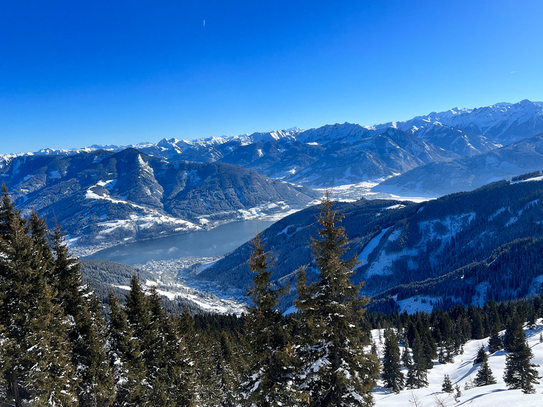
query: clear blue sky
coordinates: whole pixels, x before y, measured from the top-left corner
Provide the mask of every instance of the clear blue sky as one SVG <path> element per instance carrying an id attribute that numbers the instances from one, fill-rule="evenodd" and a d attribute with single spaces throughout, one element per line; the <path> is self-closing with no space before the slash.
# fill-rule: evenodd
<path id="1" fill-rule="evenodd" d="M 188 139 L 299 127 L 308 128 L 345 121 L 368 125 L 407 118 L 455 107 L 478 107 L 504 101 L 543 100 L 543 0 L 412 1 L 408 0 L 304 1 L 167 0 L 17 1 L 0 0 L 0 153 L 32 151 L 46 147 L 58 148 L 81 147 L 93 144 L 128 144 L 174 137 Z"/>

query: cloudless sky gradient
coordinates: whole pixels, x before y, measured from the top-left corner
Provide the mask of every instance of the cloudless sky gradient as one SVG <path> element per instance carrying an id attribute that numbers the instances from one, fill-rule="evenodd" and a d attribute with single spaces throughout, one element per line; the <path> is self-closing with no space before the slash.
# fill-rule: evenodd
<path id="1" fill-rule="evenodd" d="M 189 139 L 300 127 L 305 129 L 345 121 L 368 125 L 401 120 L 454 107 L 479 107 L 505 101 L 514 103 L 524 99 L 543 101 L 543 0 L 482 0 L 432 1 L 422 0 L 290 1 L 184 0 L 4 1 L 0 0 L 0 154 L 33 151 L 43 148 L 68 148 L 102 144 L 124 145 L 146 141 L 157 142 L 163 138 Z"/>

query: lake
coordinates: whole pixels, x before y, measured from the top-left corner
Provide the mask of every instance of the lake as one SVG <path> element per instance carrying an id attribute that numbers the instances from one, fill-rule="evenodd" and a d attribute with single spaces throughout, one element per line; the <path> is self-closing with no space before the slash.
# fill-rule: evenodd
<path id="1" fill-rule="evenodd" d="M 222 256 L 234 250 L 255 236 L 257 229 L 261 232 L 275 222 L 265 221 L 249 220 L 225 224 L 208 231 L 200 231 L 120 245 L 94 253 L 89 258 L 113 261 L 130 265 L 143 264 L 152 260 L 170 260 L 185 257 L 207 257 Z"/>

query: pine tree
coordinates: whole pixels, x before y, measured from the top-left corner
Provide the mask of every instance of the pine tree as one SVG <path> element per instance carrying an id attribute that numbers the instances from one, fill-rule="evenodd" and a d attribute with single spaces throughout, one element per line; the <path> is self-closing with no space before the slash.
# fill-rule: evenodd
<path id="1" fill-rule="evenodd" d="M 101 306 L 97 297 L 83 282 L 80 263 L 70 255 L 59 226 L 57 226 L 50 238 L 53 257 L 51 259 L 53 266 L 49 280 L 57 293 L 57 300 L 63 309 L 65 314 L 70 317 L 72 322 L 68 328 L 68 333 L 72 346 L 71 352 L 73 365 L 78 367 L 76 373 L 78 384 L 76 391 L 79 399 L 79 406 L 86 407 L 108 406 L 113 402 L 114 396 L 111 390 L 114 386 L 112 373 L 106 349 L 107 339 L 104 320 Z M 34 229 L 39 230 L 40 223 L 34 220 Z"/>
<path id="2" fill-rule="evenodd" d="M 5 184 L 3 182 L 1 189 L 0 219 L 0 237 L 8 244 L 10 243 L 11 229 L 11 223 L 14 218 L 17 217 L 21 218 L 20 211 L 17 210 L 9 197 L 8 190 Z"/>
<path id="3" fill-rule="evenodd" d="M 150 360 L 154 356 L 151 350 L 148 352 L 153 345 L 154 334 L 153 336 L 150 331 L 151 323 L 151 315 L 148 301 L 137 276 L 133 275 L 130 282 L 130 291 L 126 298 L 126 315 L 131 326 L 134 330 L 135 336 L 139 339 L 141 351 L 145 354 L 146 359 Z"/>
<path id="4" fill-rule="evenodd" d="M 148 354 L 146 358 L 147 381 L 147 400 L 150 405 L 158 405 L 166 407 L 173 407 L 178 405 L 189 406 L 193 405 L 194 399 L 193 381 L 194 381 L 193 363 L 184 339 L 177 328 L 174 317 L 167 314 L 164 308 L 159 294 L 155 287 L 152 287 L 147 299 L 150 316 L 150 325 L 148 330 L 152 333 L 152 345 L 147 349 Z"/>
<path id="5" fill-rule="evenodd" d="M 391 329 L 387 329 L 384 336 L 385 338 L 383 363 L 382 374 L 382 378 L 384 382 L 384 387 L 388 388 L 398 394 L 404 387 L 405 377 L 401 371 L 400 352 L 398 342 L 395 334 Z"/>
<path id="6" fill-rule="evenodd" d="M 109 293 L 110 319 L 108 330 L 109 354 L 113 371 L 115 400 L 114 406 L 122 407 L 143 405 L 145 390 L 144 382 L 146 374 L 144 361 L 141 355 L 139 342 L 134 334 L 134 330 L 129 325 L 126 314 L 118 304 L 118 300 L 114 295 Z"/>
<path id="7" fill-rule="evenodd" d="M 519 325 L 521 325 L 521 320 L 516 312 L 514 312 L 513 316 L 507 321 L 506 325 L 506 329 L 502 340 L 504 351 L 511 352 L 513 345 L 515 341 L 515 333 L 517 330 Z"/>
<path id="8" fill-rule="evenodd" d="M 462 393 L 459 385 L 458 382 L 455 386 L 455 392 L 454 397 L 456 402 L 458 403 L 460 400 L 461 395 L 462 397 Z"/>
<path id="9" fill-rule="evenodd" d="M 445 374 L 444 377 L 442 385 L 442 391 L 447 393 L 452 394 L 454 391 L 452 384 L 452 383 L 448 374 Z"/>
<path id="10" fill-rule="evenodd" d="M 194 357 L 196 361 L 196 387 L 195 391 L 196 395 L 196 405 L 203 406 L 213 405 L 214 406 L 219 406 L 222 400 L 222 396 L 216 369 L 217 350 L 214 336 L 209 332 L 204 332 L 200 331 L 197 335 L 197 339 L 194 344 L 197 348 L 194 352 Z"/>
<path id="11" fill-rule="evenodd" d="M 525 334 L 521 323 L 517 320 L 516 325 L 511 325 L 508 329 L 508 346 L 509 352 L 506 356 L 506 365 L 503 378 L 509 389 L 521 389 L 525 393 L 535 393 L 534 384 L 538 384 L 539 375 L 537 369 L 538 366 L 529 362 L 533 358 L 533 354 L 526 342 Z"/>
<path id="12" fill-rule="evenodd" d="M 481 363 L 485 360 L 487 360 L 486 352 L 485 351 L 484 346 L 481 346 L 479 349 L 477 354 L 474 360 L 473 365 L 476 365 Z"/>
<path id="13" fill-rule="evenodd" d="M 411 389 L 415 389 L 419 387 L 418 383 L 416 366 L 413 362 L 409 352 L 405 352 L 404 366 L 407 370 L 406 384 L 406 388 Z"/>
<path id="14" fill-rule="evenodd" d="M 358 263 L 355 256 L 346 262 L 342 258 L 347 249 L 347 240 L 344 229 L 335 225 L 344 217 L 334 209 L 328 193 L 321 203 L 318 221 L 321 227 L 318 233 L 320 239 L 312 239 L 312 246 L 314 263 L 319 271 L 318 280 L 301 293 L 296 304 L 309 329 L 309 334 L 302 340 L 299 355 L 304 364 L 299 376 L 302 390 L 308 391 L 311 401 L 311 406 L 350 406 L 373 405 L 372 390 L 379 373 L 378 363 L 374 355 L 365 353 L 364 346 L 370 344 L 369 334 L 360 328 L 365 322 L 362 306 L 367 305 L 367 299 L 360 297 L 361 285 L 354 285 L 351 280 L 354 268 Z"/>
<path id="15" fill-rule="evenodd" d="M 412 362 L 409 352 L 409 350 L 407 346 L 404 346 L 401 356 L 401 360 L 403 364 L 404 368 L 406 368 L 407 369 L 409 362 L 413 363 Z"/>
<path id="16" fill-rule="evenodd" d="M 479 387 L 487 385 L 496 384 L 496 380 L 488 363 L 488 359 L 485 353 L 477 374 L 474 381 L 474 386 Z"/>
<path id="17" fill-rule="evenodd" d="M 233 407 L 239 404 L 240 396 L 236 390 L 239 384 L 241 375 L 239 363 L 237 360 L 238 351 L 234 347 L 233 341 L 229 334 L 223 330 L 221 333 L 219 340 L 219 356 L 216 361 L 216 374 L 220 391 L 222 396 L 222 407 Z"/>
<path id="18" fill-rule="evenodd" d="M 491 334 L 489 338 L 488 346 L 489 350 L 489 353 L 492 354 L 498 351 L 499 350 L 503 349 L 503 343 L 499 336 L 499 329 L 497 323 L 494 323 L 491 327 Z"/>
<path id="19" fill-rule="evenodd" d="M 288 405 L 297 405 L 304 396 L 296 387 L 293 379 L 295 371 L 294 367 L 296 362 L 289 340 L 282 314 L 277 307 L 280 297 L 286 290 L 274 288 L 271 280 L 273 260 L 269 252 L 265 251 L 259 235 L 253 241 L 253 247 L 249 263 L 251 269 L 255 275 L 253 279 L 253 287 L 248 293 L 252 299 L 252 305 L 249 309 L 246 328 L 248 340 L 252 349 L 252 356 L 250 362 L 249 375 L 242 385 L 242 391 L 244 395 L 244 403 L 249 406 L 254 404 L 265 407 Z"/>
<path id="20" fill-rule="evenodd" d="M 413 354 L 413 366 L 415 381 L 416 388 L 419 388 L 428 386 L 427 373 L 427 368 L 428 363 L 424 353 L 422 342 L 418 331 L 415 331 L 415 336 L 413 342 L 413 346 L 412 350 Z"/>
<path id="21" fill-rule="evenodd" d="M 37 233 L 33 237 L 32 229 L 11 203 L 4 186 L 2 196 L 2 206 L 0 210 L 0 301 L 0 325 L 4 326 L 6 338 L 11 347 L 6 356 L 8 363 L 4 368 L 16 406 L 21 406 L 23 401 L 20 394 L 25 393 L 28 400 L 35 403 L 54 403 L 68 406 L 73 405 L 78 401 L 73 390 L 78 381 L 74 379 L 74 368 L 70 360 L 70 346 L 67 330 L 69 323 L 56 299 L 56 293 L 47 280 L 51 270 L 51 258 L 50 247 L 41 241 Z"/>

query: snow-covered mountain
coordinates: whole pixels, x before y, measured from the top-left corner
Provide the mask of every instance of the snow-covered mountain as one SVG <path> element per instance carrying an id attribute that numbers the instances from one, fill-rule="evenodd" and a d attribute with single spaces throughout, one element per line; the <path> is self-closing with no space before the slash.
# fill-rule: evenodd
<path id="1" fill-rule="evenodd" d="M 488 152 L 543 132 L 543 103 L 524 100 L 516 104 L 502 103 L 475 109 L 455 108 L 448 111 L 420 116 L 404 122 L 393 122 L 367 127 L 349 123 L 330 125 L 304 131 L 297 128 L 286 130 L 192 140 L 164 139 L 156 143 L 145 143 L 129 146 L 151 156 L 172 162 L 180 160 L 210 163 L 220 162 L 238 165 L 270 177 L 294 182 L 308 186 L 322 188 L 384 179 L 433 162 L 442 162 Z M 69 155 L 95 151 L 99 149 L 114 152 L 123 151 L 127 146 L 108 145 L 69 150 L 44 149 L 37 152 L 18 155 Z M 0 167 L 5 167 L 17 154 L 0 156 Z"/>
<path id="2" fill-rule="evenodd" d="M 402 196 L 426 196 L 435 197 L 450 193 L 472 190 L 490 182 L 503 179 L 510 179 L 517 175 L 543 169 L 543 133 L 517 142 L 504 147 L 490 151 L 486 153 L 445 162 L 435 162 L 415 168 L 400 175 L 388 179 L 371 189 L 376 192 L 390 193 Z"/>
<path id="3" fill-rule="evenodd" d="M 504 146 L 534 135 L 543 132 L 543 103 L 524 100 L 516 104 L 506 103 L 500 103 L 486 107 L 472 109 L 460 108 L 455 108 L 439 113 L 433 112 L 424 116 L 419 116 L 404 122 L 392 122 L 376 126 L 378 130 L 390 127 L 394 127 L 405 131 L 409 131 L 425 140 L 435 144 L 448 150 L 454 151 L 463 156 L 485 152 L 497 147 Z"/>
<path id="4" fill-rule="evenodd" d="M 200 163 L 181 161 L 170 163 L 164 160 L 149 156 L 136 149 L 127 149 L 119 152 L 99 150 L 67 156 L 51 155 L 22 156 L 11 159 L 7 165 L 0 170 L 0 176 L 9 189 L 12 198 L 23 211 L 35 210 L 51 222 L 57 220 L 69 236 L 81 246 L 113 245 L 122 242 L 152 238 L 185 231 L 197 230 L 240 219 L 253 212 L 266 214 L 284 211 L 290 207 L 302 208 L 319 196 L 313 190 L 271 179 L 240 167 L 221 163 Z"/>

